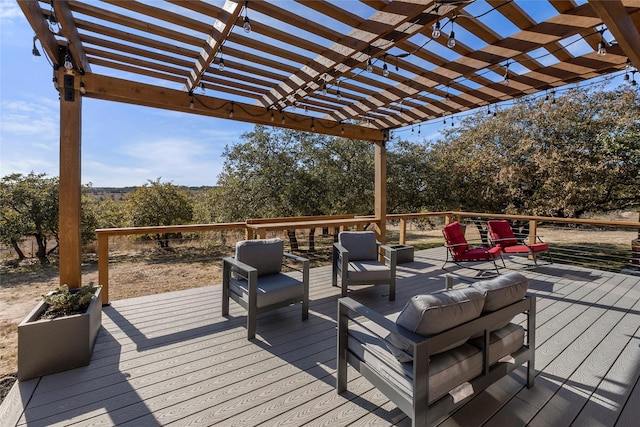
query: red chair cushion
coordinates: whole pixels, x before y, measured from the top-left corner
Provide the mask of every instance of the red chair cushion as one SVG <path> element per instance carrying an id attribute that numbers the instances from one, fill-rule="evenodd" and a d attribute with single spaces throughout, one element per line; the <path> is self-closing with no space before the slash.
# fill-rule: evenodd
<path id="1" fill-rule="evenodd" d="M 536 243 L 528 246 L 523 244 L 521 245 L 515 245 L 501 248 L 506 253 L 526 253 L 548 251 L 548 243 Z"/>
<path id="2" fill-rule="evenodd" d="M 470 249 L 459 255 L 455 260 L 458 261 L 470 261 L 487 260 L 494 259 L 500 256 L 501 251 L 500 247 L 495 246 L 490 248 L 478 248 Z"/>
<path id="3" fill-rule="evenodd" d="M 450 249 L 455 259 L 460 256 L 468 250 L 469 246 L 465 237 L 460 223 L 457 221 L 447 225 L 443 229 L 443 233 L 447 246 L 450 246 Z"/>
<path id="4" fill-rule="evenodd" d="M 511 228 L 510 224 L 505 220 L 489 220 L 487 224 L 492 238 L 498 246 L 505 247 L 515 245 L 519 245 L 519 243 Z"/>

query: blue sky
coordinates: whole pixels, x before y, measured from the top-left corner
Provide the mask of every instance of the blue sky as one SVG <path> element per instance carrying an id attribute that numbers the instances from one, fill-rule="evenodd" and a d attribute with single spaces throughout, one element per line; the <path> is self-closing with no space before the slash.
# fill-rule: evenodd
<path id="1" fill-rule="evenodd" d="M 215 185 L 223 164 L 222 154 L 225 146 L 241 141 L 242 134 L 253 129 L 253 125 L 244 123 L 85 98 L 83 102 L 82 145 L 82 183 L 100 187 L 136 186 L 158 178 L 165 182 L 190 186 Z M 53 87 L 51 67 L 45 56 L 35 57 L 31 54 L 33 32 L 15 0 L 0 0 L 0 177 L 13 173 L 45 173 L 51 176 L 59 176 L 59 107 L 58 94 Z M 428 126 L 422 125 L 421 138 L 428 135 Z M 399 134 L 404 138 L 410 137 L 410 131 Z M 432 134 L 438 125 L 434 124 Z"/>

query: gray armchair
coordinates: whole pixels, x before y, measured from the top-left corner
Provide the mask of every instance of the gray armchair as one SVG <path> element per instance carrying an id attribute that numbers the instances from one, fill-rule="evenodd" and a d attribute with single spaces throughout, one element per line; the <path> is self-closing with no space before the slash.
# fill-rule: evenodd
<path id="1" fill-rule="evenodd" d="M 256 318 L 258 314 L 297 303 L 302 301 L 302 320 L 308 319 L 309 296 L 309 260 L 284 252 L 284 242 L 280 239 L 258 239 L 241 241 L 236 244 L 236 252 L 235 257 L 228 257 L 223 259 L 222 315 L 227 316 L 229 312 L 229 299 L 233 299 L 247 311 L 247 325 L 248 339 L 255 339 L 256 327 Z M 300 264 L 301 268 L 289 273 L 282 273 L 283 258 L 288 258 Z"/>
<path id="2" fill-rule="evenodd" d="M 395 299 L 397 252 L 394 248 L 376 242 L 376 235 L 372 230 L 362 232 L 340 232 L 338 238 L 338 242 L 334 243 L 333 252 L 332 286 L 338 286 L 338 279 L 342 297 L 347 296 L 348 285 L 381 284 L 389 284 L 389 302 Z M 379 261 L 379 249 L 383 250 L 384 263 Z"/>

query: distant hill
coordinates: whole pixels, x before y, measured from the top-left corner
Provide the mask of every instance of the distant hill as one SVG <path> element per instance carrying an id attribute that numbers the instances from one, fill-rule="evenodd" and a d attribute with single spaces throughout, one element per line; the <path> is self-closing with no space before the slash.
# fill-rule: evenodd
<path id="1" fill-rule="evenodd" d="M 131 187 L 91 187 L 91 194 L 95 197 L 101 200 L 111 199 L 119 201 L 124 200 L 127 194 L 136 190 L 137 186 Z M 179 187 L 189 191 L 190 193 L 195 194 L 211 188 L 215 188 L 216 187 L 208 186 L 193 187 L 189 186 L 181 186 Z"/>

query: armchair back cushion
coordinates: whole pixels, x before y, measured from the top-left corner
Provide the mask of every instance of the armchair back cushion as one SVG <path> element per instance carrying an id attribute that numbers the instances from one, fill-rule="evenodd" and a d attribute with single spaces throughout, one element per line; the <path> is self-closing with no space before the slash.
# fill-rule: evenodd
<path id="1" fill-rule="evenodd" d="M 237 260 L 247 264 L 257 269 L 258 277 L 268 275 L 280 273 L 282 266 L 282 262 L 284 250 L 284 243 L 282 239 L 276 238 L 271 239 L 247 240 L 237 242 L 235 257 Z"/>
<path id="2" fill-rule="evenodd" d="M 464 234 L 464 231 L 460 223 L 456 221 L 447 225 L 443 229 L 443 234 L 447 245 L 451 246 L 451 252 L 455 259 L 463 255 L 469 248 L 468 243 Z"/>
<path id="3" fill-rule="evenodd" d="M 519 243 L 508 221 L 506 220 L 489 220 L 488 223 L 488 228 L 492 238 L 496 243 L 496 245 L 503 247 L 518 245 Z"/>
<path id="4" fill-rule="evenodd" d="M 372 231 L 362 231 L 360 232 L 340 232 L 338 238 L 339 242 L 349 253 L 349 261 L 376 260 L 378 255 L 377 250 L 376 234 Z"/>
<path id="5" fill-rule="evenodd" d="M 485 300 L 483 313 L 493 312 L 523 299 L 528 289 L 529 283 L 527 278 L 518 272 L 512 272 L 499 276 L 492 279 L 473 283 L 471 287 L 485 294 Z"/>

